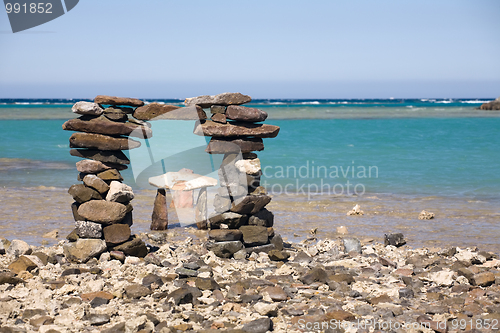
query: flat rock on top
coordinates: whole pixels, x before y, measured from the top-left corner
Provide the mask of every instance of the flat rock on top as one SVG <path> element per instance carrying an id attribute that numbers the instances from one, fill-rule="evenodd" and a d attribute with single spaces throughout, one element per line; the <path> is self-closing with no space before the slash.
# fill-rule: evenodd
<path id="1" fill-rule="evenodd" d="M 213 178 L 192 173 L 186 172 L 167 172 L 165 174 L 149 178 L 149 184 L 159 188 L 166 188 L 170 189 L 187 191 L 206 187 L 216 186 L 218 182 Z"/>
<path id="2" fill-rule="evenodd" d="M 232 105 L 227 107 L 226 112 L 226 116 L 228 119 L 240 121 L 251 122 L 261 122 L 266 120 L 268 116 L 267 112 L 259 109 L 246 107 L 242 106 Z"/>
<path id="3" fill-rule="evenodd" d="M 198 122 L 195 127 L 194 134 L 202 136 L 223 137 L 244 137 L 249 136 L 263 138 L 274 138 L 279 134 L 280 127 L 274 125 L 264 124 L 259 124 L 240 122 L 233 122 L 224 124 L 211 121 L 205 121 L 203 122 Z"/>
<path id="4" fill-rule="evenodd" d="M 69 139 L 70 143 L 70 148 L 88 148 L 102 150 L 125 150 L 137 148 L 141 146 L 140 142 L 131 139 L 123 138 L 116 138 L 100 134 L 88 133 L 73 133 Z"/>
<path id="5" fill-rule="evenodd" d="M 87 117 L 81 117 L 77 119 L 72 119 L 65 122 L 62 126 L 63 130 L 109 135 L 113 135 L 134 136 L 143 139 L 152 137 L 152 130 L 146 126 L 142 126 L 128 122 L 119 122 L 111 120 L 103 116 L 92 119 L 84 119 Z"/>
<path id="6" fill-rule="evenodd" d="M 184 103 L 187 105 L 199 105 L 204 108 L 212 107 L 210 106 L 215 105 L 222 105 L 226 106 L 231 105 L 239 105 L 247 103 L 251 101 L 251 97 L 247 95 L 244 95 L 240 93 L 230 93 L 226 92 L 218 95 L 207 95 L 190 98 L 187 98 Z"/>
<path id="7" fill-rule="evenodd" d="M 198 120 L 207 118 L 206 114 L 200 106 L 195 105 L 184 107 L 180 107 L 172 105 L 164 105 L 156 103 L 153 103 L 137 108 L 133 115 L 135 119 L 144 120 L 163 120 L 167 119 L 176 120 Z"/>
<path id="8" fill-rule="evenodd" d="M 138 99 L 133 98 L 119 97 L 103 95 L 99 95 L 95 97 L 94 102 L 98 104 L 111 105 L 123 105 L 135 107 L 139 107 L 145 104 L 144 103 L 144 102 Z"/>

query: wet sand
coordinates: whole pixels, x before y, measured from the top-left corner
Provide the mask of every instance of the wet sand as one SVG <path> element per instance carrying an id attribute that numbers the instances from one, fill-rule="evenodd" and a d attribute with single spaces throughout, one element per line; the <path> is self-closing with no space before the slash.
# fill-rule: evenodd
<path id="1" fill-rule="evenodd" d="M 275 195 L 267 208 L 275 214 L 275 229 L 286 240 L 297 242 L 310 236 L 310 230 L 317 227 L 317 237 L 324 239 L 342 237 L 336 231 L 337 226 L 346 226 L 350 236 L 372 239 L 381 243 L 385 233 L 400 232 L 404 234 L 410 247 L 445 247 L 449 246 L 468 247 L 476 246 L 480 249 L 500 253 L 500 206 L 492 202 L 451 198 L 433 197 L 414 198 L 386 195 L 367 195 L 360 197 L 314 197 L 310 200 L 305 196 L 295 196 Z M 0 236 L 10 239 L 21 239 L 33 245 L 50 245 L 65 237 L 73 228 L 73 219 L 70 207 L 73 200 L 66 189 L 57 188 L 38 187 L 36 188 L 0 188 Z M 135 198 L 132 202 L 134 209 L 134 224 L 132 228 L 134 233 L 147 232 L 149 228 L 155 194 L 154 190 L 137 190 Z M 170 221 L 168 233 L 171 237 L 182 238 L 188 234 L 193 237 L 176 218 L 175 212 L 171 210 L 169 215 Z M 355 204 L 359 204 L 364 212 L 364 216 L 347 216 L 346 214 Z M 436 214 L 435 220 L 418 220 L 418 214 L 425 209 Z M 59 230 L 59 239 L 44 238 L 41 236 L 55 229 Z"/>

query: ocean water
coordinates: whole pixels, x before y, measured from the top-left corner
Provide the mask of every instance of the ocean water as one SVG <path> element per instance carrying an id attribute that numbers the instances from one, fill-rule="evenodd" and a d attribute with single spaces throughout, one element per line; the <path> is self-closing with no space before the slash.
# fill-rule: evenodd
<path id="1" fill-rule="evenodd" d="M 266 123 L 281 126 L 280 134 L 274 139 L 264 139 L 265 150 L 258 153 L 264 170 L 263 182 L 274 198 L 270 207 L 276 213 L 276 228 L 290 239 L 300 239 L 312 228 L 319 227 L 320 234 L 335 237 L 335 227 L 345 224 L 355 235 L 380 240 L 386 232 L 403 232 L 414 246 L 475 245 L 500 252 L 500 173 L 500 112 L 475 110 L 486 100 L 469 99 L 405 100 L 385 100 L 259 100 L 252 102 L 252 106 L 262 108 L 270 114 Z M 70 198 L 65 189 L 77 182 L 75 164 L 79 159 L 69 155 L 68 139 L 71 133 L 60 128 L 64 121 L 75 116 L 70 110 L 73 100 L 0 100 L 0 190 L 0 206 L 3 214 L 0 218 L 0 236 L 21 237 L 24 225 L 43 224 L 43 230 L 58 228 L 64 230 L 71 228 Z M 135 207 L 135 217 L 138 230 L 147 230 L 154 192 L 148 185 L 136 180 L 138 174 L 133 162 L 131 168 L 122 172 L 126 182 L 142 197 L 143 207 Z M 159 122 L 153 125 L 153 137 L 148 144 L 176 144 L 176 137 L 185 140 L 185 133 L 193 124 L 179 125 L 179 132 L 163 133 Z M 366 213 L 360 217 L 346 217 L 346 212 L 357 202 Z M 424 209 L 436 212 L 436 218 L 429 222 L 417 220 L 418 213 Z M 42 242 L 34 231 L 28 238 L 31 242 Z M 159 100 L 164 103 L 181 104 L 181 100 Z M 37 213 L 25 209 L 31 202 Z"/>

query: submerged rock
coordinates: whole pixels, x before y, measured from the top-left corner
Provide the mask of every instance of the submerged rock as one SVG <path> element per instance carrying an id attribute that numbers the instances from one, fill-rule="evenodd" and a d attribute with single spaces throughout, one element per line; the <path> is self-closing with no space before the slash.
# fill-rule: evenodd
<path id="1" fill-rule="evenodd" d="M 429 212 L 425 210 L 424 210 L 419 214 L 418 219 L 421 220 L 429 220 L 434 218 L 435 216 L 435 214 L 431 212 Z"/>

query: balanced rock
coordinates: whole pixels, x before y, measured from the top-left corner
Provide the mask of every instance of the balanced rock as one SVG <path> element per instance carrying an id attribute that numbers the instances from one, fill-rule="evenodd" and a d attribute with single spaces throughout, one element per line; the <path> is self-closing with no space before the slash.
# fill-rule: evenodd
<path id="1" fill-rule="evenodd" d="M 134 198 L 134 194 L 131 187 L 125 184 L 121 183 L 117 181 L 111 181 L 108 193 L 107 192 L 106 200 L 109 201 L 124 203 L 126 204 Z"/>
<path id="2" fill-rule="evenodd" d="M 78 209 L 78 214 L 88 220 L 99 223 L 106 224 L 112 224 L 120 222 L 125 217 L 126 211 L 126 206 L 120 203 L 103 200 L 92 200 L 82 204 Z"/>
<path id="3" fill-rule="evenodd" d="M 100 116 L 103 112 L 105 110 L 96 103 L 81 101 L 76 103 L 75 103 L 72 108 L 72 112 L 75 113 L 83 115 Z"/>
<path id="4" fill-rule="evenodd" d="M 83 158 L 91 159 L 107 163 L 124 164 L 130 164 L 130 160 L 127 157 L 123 152 L 119 150 L 115 151 L 105 151 L 90 149 L 70 149 L 70 155 Z"/>
<path id="5" fill-rule="evenodd" d="M 232 120 L 248 122 L 261 122 L 266 120 L 268 116 L 267 112 L 254 108 L 250 108 L 242 106 L 231 105 L 227 107 L 225 114 L 227 118 Z"/>
<path id="6" fill-rule="evenodd" d="M 131 139 L 123 138 L 116 138 L 104 135 L 99 134 L 87 133 L 75 133 L 69 138 L 71 148 L 92 148 L 102 150 L 125 150 L 137 148 L 141 146 L 140 142 Z"/>
<path id="7" fill-rule="evenodd" d="M 105 181 L 121 181 L 124 179 L 123 178 L 119 172 L 115 169 L 110 169 L 108 170 L 107 170 L 97 174 L 97 178 L 98 177 Z"/>
<path id="8" fill-rule="evenodd" d="M 112 108 L 108 108 L 104 110 L 104 112 L 103 116 L 108 119 L 112 121 L 125 123 L 128 119 L 128 117 L 127 113 L 119 109 Z"/>
<path id="9" fill-rule="evenodd" d="M 82 203 L 87 202 L 91 200 L 101 200 L 102 196 L 95 190 L 82 184 L 74 184 L 76 185 L 72 185 L 69 189 L 68 192 L 74 199 L 77 203 Z"/>
<path id="10" fill-rule="evenodd" d="M 168 214 L 166 198 L 166 190 L 161 188 L 157 190 L 157 195 L 156 195 L 153 207 L 152 220 L 150 227 L 151 230 L 166 230 L 168 227 Z"/>
<path id="11" fill-rule="evenodd" d="M 274 222 L 274 214 L 268 210 L 264 208 L 255 214 L 249 217 L 248 224 L 251 225 L 270 227 L 272 227 Z"/>
<path id="12" fill-rule="evenodd" d="M 257 158 L 253 159 L 244 159 L 236 161 L 235 164 L 236 167 L 240 172 L 253 175 L 258 174 L 261 172 L 261 167 L 260 160 Z"/>
<path id="13" fill-rule="evenodd" d="M 242 226 L 238 229 L 242 232 L 243 242 L 246 246 L 255 246 L 264 245 L 269 242 L 268 232 L 266 227 L 258 226 Z"/>
<path id="14" fill-rule="evenodd" d="M 266 124 L 258 124 L 239 122 L 229 122 L 225 124 L 220 123 L 207 120 L 203 122 L 198 123 L 194 129 L 194 133 L 201 136 L 224 137 L 236 137 L 249 136 L 263 138 L 273 138 L 277 136 L 280 129 L 278 126 Z"/>
<path id="15" fill-rule="evenodd" d="M 211 251 L 219 257 L 224 258 L 229 258 L 235 253 L 240 250 L 244 247 L 241 241 L 236 241 L 214 242 L 210 241 L 206 243 L 206 248 Z"/>
<path id="16" fill-rule="evenodd" d="M 234 202 L 230 210 L 235 213 L 252 215 L 256 214 L 263 208 L 271 201 L 271 197 L 267 195 L 249 195 L 241 199 Z"/>
<path id="17" fill-rule="evenodd" d="M 212 114 L 225 114 L 226 110 L 226 106 L 222 105 L 212 105 L 210 108 L 211 115 Z"/>
<path id="18" fill-rule="evenodd" d="M 171 105 L 164 105 L 156 103 L 152 103 L 136 109 L 134 113 L 134 118 L 141 120 L 163 120 L 167 119 L 176 120 L 202 120 L 207 119 L 206 114 L 201 107 L 195 105 L 186 107 L 179 107 Z"/>
<path id="19" fill-rule="evenodd" d="M 100 239 L 102 236 L 102 226 L 101 224 L 88 221 L 75 221 L 75 226 L 77 234 L 80 238 L 95 238 Z"/>
<path id="20" fill-rule="evenodd" d="M 87 173 L 99 173 L 103 171 L 107 170 L 111 168 L 102 162 L 94 160 L 81 160 L 76 163 L 77 170 L 78 172 Z"/>
<path id="21" fill-rule="evenodd" d="M 82 262 L 86 262 L 93 257 L 96 257 L 102 253 L 107 249 L 106 244 L 104 240 L 96 239 L 79 239 L 75 242 L 68 243 L 63 245 L 64 253 L 67 258 L 72 261 Z"/>
<path id="22" fill-rule="evenodd" d="M 225 124 L 227 123 L 227 119 L 225 115 L 226 114 L 220 113 L 215 113 L 211 116 L 211 120 L 214 122 L 218 123 Z"/>
<path id="23" fill-rule="evenodd" d="M 238 139 L 222 138 L 212 138 L 209 143 L 205 151 L 211 154 L 243 153 L 249 153 L 253 151 L 260 151 L 264 150 L 264 146 L 262 138 L 242 138 Z"/>
<path id="24" fill-rule="evenodd" d="M 220 225 L 223 224 L 227 225 L 231 229 L 237 229 L 241 226 L 246 224 L 248 220 L 248 216 L 232 212 L 227 212 L 222 214 L 221 214 L 210 217 L 209 220 L 211 228 L 215 229 L 220 228 Z"/>
<path id="25" fill-rule="evenodd" d="M 120 251 L 127 255 L 132 256 L 143 258 L 144 257 L 148 254 L 148 249 L 143 241 L 139 238 L 135 238 L 131 240 L 121 244 L 113 248 L 114 251 Z"/>
<path id="26" fill-rule="evenodd" d="M 157 103 L 151 103 L 146 105 L 139 107 L 133 112 L 133 117 L 137 119 L 146 121 L 160 116 L 164 114 L 180 108 L 180 107 L 172 105 L 165 105 Z"/>
<path id="27" fill-rule="evenodd" d="M 224 106 L 233 105 L 239 105 L 247 103 L 251 101 L 251 97 L 240 93 L 224 93 L 217 95 L 207 95 L 190 98 L 187 98 L 184 103 L 187 105 L 198 105 L 203 108 L 207 108 L 213 105 L 220 105 Z"/>
<path id="28" fill-rule="evenodd" d="M 106 243 L 110 246 L 114 246 L 125 242 L 129 240 L 131 236 L 131 231 L 130 227 L 126 224 L 114 224 L 103 228 L 103 232 Z"/>
<path id="29" fill-rule="evenodd" d="M 145 104 L 144 103 L 144 102 L 138 99 L 132 98 L 127 98 L 111 96 L 103 95 L 97 95 L 99 96 L 95 97 L 94 102 L 101 105 L 122 105 L 135 107 L 139 107 Z"/>
<path id="30" fill-rule="evenodd" d="M 95 175 L 91 174 L 87 175 L 83 178 L 83 180 L 84 184 L 89 187 L 93 188 L 101 194 L 103 194 L 109 190 L 109 185 L 103 180 Z"/>
<path id="31" fill-rule="evenodd" d="M 219 242 L 224 241 L 234 241 L 241 240 L 242 236 L 242 232 L 240 230 L 236 229 L 214 229 L 209 231 L 209 239 L 212 239 Z"/>
<path id="32" fill-rule="evenodd" d="M 65 130 L 100 134 L 117 136 L 115 135 L 131 136 L 143 139 L 152 137 L 152 130 L 148 127 L 130 123 L 119 122 L 110 120 L 104 116 L 88 120 L 83 117 L 66 121 L 61 127 Z"/>

